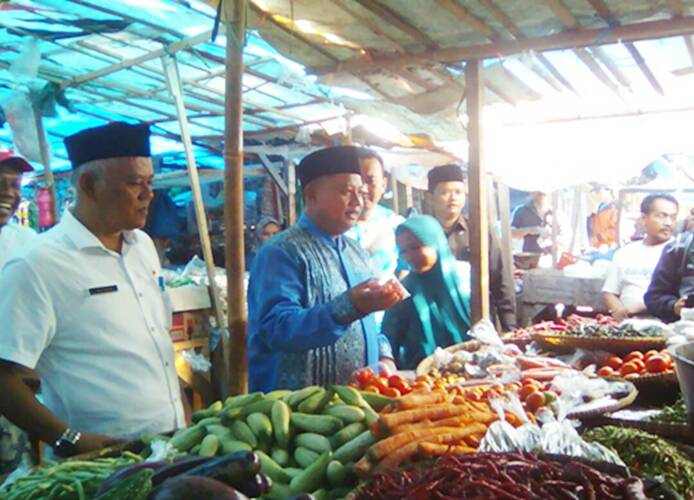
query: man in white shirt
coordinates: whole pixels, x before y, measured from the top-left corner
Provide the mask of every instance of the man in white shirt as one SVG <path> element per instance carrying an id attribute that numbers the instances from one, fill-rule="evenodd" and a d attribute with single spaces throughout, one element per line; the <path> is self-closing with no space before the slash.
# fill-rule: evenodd
<path id="1" fill-rule="evenodd" d="M 359 162 L 363 185 L 365 189 L 364 198 L 364 207 L 358 223 L 344 234 L 355 240 L 370 254 L 374 271 L 378 277 L 389 277 L 394 275 L 398 264 L 398 254 L 395 236 L 395 229 L 406 220 L 391 210 L 379 204 L 388 188 L 383 159 L 375 151 L 361 147 L 358 151 Z"/>
<path id="2" fill-rule="evenodd" d="M 23 227 L 14 223 L 10 220 L 18 208 L 21 198 L 21 181 L 23 173 L 33 171 L 32 166 L 23 158 L 10 150 L 0 150 L 0 269 L 15 251 L 24 247 L 37 235 L 32 229 Z M 4 416 L 0 416 L 0 475 L 10 472 L 19 466 L 29 449 L 27 435 L 7 420 Z"/>
<path id="3" fill-rule="evenodd" d="M 678 201 L 671 195 L 658 193 L 645 197 L 641 205 L 641 221 L 647 234 L 644 240 L 628 244 L 616 252 L 603 289 L 603 297 L 605 304 L 616 320 L 621 321 L 628 317 L 646 313 L 644 297 L 650 283 L 653 272 L 659 260 L 664 247 L 672 237 L 679 206 Z"/>
<path id="4" fill-rule="evenodd" d="M 152 193 L 153 170 L 151 165 L 148 125 L 113 124 L 85 130 L 64 140 L 74 171 L 73 179 L 78 193 L 75 206 L 66 212 L 59 224 L 36 239 L 25 252 L 9 261 L 0 273 L 0 390 L 0 413 L 51 446 L 59 457 L 103 448 L 116 440 L 137 437 L 141 432 L 156 433 L 171 431 L 186 424 L 181 394 L 175 367 L 175 355 L 169 332 L 171 313 L 153 240 L 139 229 L 145 224 Z M 43 404 L 39 404 L 19 376 L 17 366 L 35 368 L 41 377 Z"/>
<path id="5" fill-rule="evenodd" d="M 13 223 L 11 219 L 16 211 L 21 200 L 21 181 L 23 173 L 34 171 L 32 166 L 23 158 L 10 150 L 0 150 L 0 270 L 12 253 L 17 249 L 24 247 L 36 234 L 32 229 L 23 227 Z"/>

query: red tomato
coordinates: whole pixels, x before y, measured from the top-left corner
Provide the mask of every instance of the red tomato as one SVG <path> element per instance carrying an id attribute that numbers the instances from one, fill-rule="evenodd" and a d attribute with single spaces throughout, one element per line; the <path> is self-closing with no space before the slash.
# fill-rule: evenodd
<path id="1" fill-rule="evenodd" d="M 633 363 L 637 366 L 637 372 L 641 373 L 645 371 L 646 369 L 645 361 L 642 359 L 635 359 L 630 362 Z"/>
<path id="2" fill-rule="evenodd" d="M 406 381 L 398 374 L 392 374 L 388 379 L 388 383 L 390 386 L 394 386 L 394 384 L 401 384 Z"/>
<path id="3" fill-rule="evenodd" d="M 620 372 L 621 375 L 624 376 L 638 372 L 638 368 L 636 364 L 632 362 L 627 362 L 621 367 Z"/>
<path id="4" fill-rule="evenodd" d="M 519 392 L 519 396 L 522 401 L 525 401 L 530 394 L 534 392 L 538 392 L 539 390 L 537 386 L 530 384 L 529 385 L 525 385 L 521 388 Z"/>
<path id="5" fill-rule="evenodd" d="M 613 371 L 616 371 L 620 369 L 624 362 L 623 361 L 620 357 L 616 356 L 610 356 L 605 362 L 604 366 L 610 367 Z"/>
<path id="6" fill-rule="evenodd" d="M 666 359 L 662 355 L 657 354 L 650 357 L 646 362 L 646 368 L 649 373 L 662 373 L 668 369 L 668 364 Z"/>
<path id="7" fill-rule="evenodd" d="M 615 372 L 614 371 L 610 366 L 604 366 L 598 370 L 597 374 L 602 377 L 608 377 L 613 376 Z"/>
<path id="8" fill-rule="evenodd" d="M 377 377 L 373 379 L 372 384 L 373 385 L 378 388 L 381 394 L 385 394 L 384 390 L 389 389 L 388 383 L 387 385 L 387 379 L 382 377 Z"/>
<path id="9" fill-rule="evenodd" d="M 652 349 L 654 350 L 649 350 L 649 351 L 645 353 L 644 358 L 646 360 L 650 358 L 651 356 L 660 354 L 659 351 Z"/>
<path id="10" fill-rule="evenodd" d="M 644 356 L 642 352 L 638 351 L 631 351 L 624 359 L 624 361 L 627 362 L 631 361 L 635 359 L 643 359 Z"/>
<path id="11" fill-rule="evenodd" d="M 546 400 L 544 394 L 540 392 L 532 392 L 528 397 L 525 402 L 528 408 L 533 412 L 545 404 Z"/>
<path id="12" fill-rule="evenodd" d="M 375 386 L 373 385 L 369 385 L 363 389 L 366 392 L 380 393 L 379 389 Z"/>
<path id="13" fill-rule="evenodd" d="M 370 385 L 373 380 L 377 378 L 376 373 L 369 367 L 358 370 L 355 375 L 355 378 L 359 384 L 363 387 Z"/>

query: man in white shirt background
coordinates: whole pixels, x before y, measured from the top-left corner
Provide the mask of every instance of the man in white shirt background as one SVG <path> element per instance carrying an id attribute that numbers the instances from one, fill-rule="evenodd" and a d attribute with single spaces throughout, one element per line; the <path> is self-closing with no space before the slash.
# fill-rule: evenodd
<path id="1" fill-rule="evenodd" d="M 679 205 L 677 200 L 669 194 L 657 193 L 645 197 L 641 205 L 641 221 L 645 229 L 646 237 L 642 240 L 628 244 L 616 252 L 603 289 L 603 297 L 605 304 L 615 319 L 621 321 L 629 317 L 647 313 L 644 296 L 651 281 L 652 274 L 659 260 L 664 247 L 672 237 L 676 222 Z"/>
<path id="2" fill-rule="evenodd" d="M 164 433 L 185 425 L 183 401 L 175 368 L 175 354 L 169 333 L 171 312 L 155 247 L 151 239 L 139 229 L 145 224 L 152 196 L 153 173 L 150 155 L 149 126 L 115 123 L 83 131 L 64 139 L 73 168 L 73 180 L 78 192 L 75 206 L 65 212 L 59 224 L 34 240 L 27 249 L 7 262 L 0 276 L 0 412 L 25 430 L 52 446 L 54 453 L 61 457 L 103 448 L 116 440 L 133 438 L 142 433 Z M 41 379 L 42 405 L 20 378 L 20 367 L 36 369 Z"/>
<path id="3" fill-rule="evenodd" d="M 23 158 L 10 150 L 0 150 L 0 269 L 15 251 L 24 247 L 37 235 L 32 229 L 23 227 L 16 224 L 11 220 L 18 207 L 21 200 L 21 182 L 23 173 L 34 171 L 32 166 Z M 19 465 L 28 451 L 28 439 L 25 433 L 8 421 L 0 412 L 0 475 L 10 472 Z"/>
<path id="4" fill-rule="evenodd" d="M 24 173 L 33 171 L 32 167 L 25 159 L 9 150 L 0 150 L 0 270 L 15 250 L 25 245 L 37 235 L 32 229 L 23 227 L 16 224 L 11 220 L 18 207 L 21 200 L 21 180 Z"/>

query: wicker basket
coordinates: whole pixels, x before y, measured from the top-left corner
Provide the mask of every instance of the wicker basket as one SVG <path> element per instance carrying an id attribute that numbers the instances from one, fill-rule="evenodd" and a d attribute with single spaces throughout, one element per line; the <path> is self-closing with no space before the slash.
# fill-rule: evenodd
<path id="1" fill-rule="evenodd" d="M 645 352 L 652 349 L 659 350 L 666 347 L 666 338 L 662 337 L 614 338 L 598 338 L 564 335 L 535 333 L 532 336 L 535 341 L 548 348 L 581 348 L 589 350 L 602 350 L 614 353 L 626 353 L 636 350 Z"/>
<path id="2" fill-rule="evenodd" d="M 595 418 L 602 415 L 620 410 L 632 404 L 636 400 L 639 390 L 631 383 L 631 390 L 627 395 L 611 404 L 585 411 L 580 411 L 570 412 L 567 416 L 568 418 L 587 419 Z"/>
<path id="3" fill-rule="evenodd" d="M 452 354 L 464 350 L 470 352 L 474 352 L 480 349 L 482 343 L 476 340 L 472 340 L 450 346 L 442 350 Z M 422 360 L 418 365 L 416 369 L 416 373 L 418 376 L 427 374 L 434 366 L 434 355 L 430 355 Z"/>

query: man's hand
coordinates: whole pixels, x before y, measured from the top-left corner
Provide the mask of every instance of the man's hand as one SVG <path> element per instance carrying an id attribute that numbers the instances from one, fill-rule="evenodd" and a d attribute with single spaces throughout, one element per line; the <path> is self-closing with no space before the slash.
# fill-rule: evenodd
<path id="1" fill-rule="evenodd" d="M 625 308 L 616 308 L 616 309 L 612 311 L 612 316 L 615 320 L 619 322 L 623 321 L 629 317 L 629 313 L 627 309 Z"/>
<path id="2" fill-rule="evenodd" d="M 104 435 L 89 433 L 82 433 L 80 438 L 77 442 L 75 446 L 77 454 L 79 454 L 99 450 L 119 443 L 123 441 Z"/>
<path id="3" fill-rule="evenodd" d="M 383 285 L 379 284 L 377 280 L 372 279 L 364 282 L 354 287 L 349 290 L 349 298 L 356 310 L 363 315 L 367 315 L 374 312 L 388 309 L 403 299 L 404 294 L 402 285 L 394 279 L 390 280 Z"/>
<path id="4" fill-rule="evenodd" d="M 393 360 L 389 358 L 380 358 L 378 367 L 380 375 L 389 376 L 395 374 L 397 370 L 397 368 Z"/>
<path id="5" fill-rule="evenodd" d="M 674 305 L 674 313 L 676 317 L 681 317 L 681 310 L 685 307 L 686 297 L 681 297 Z"/>

